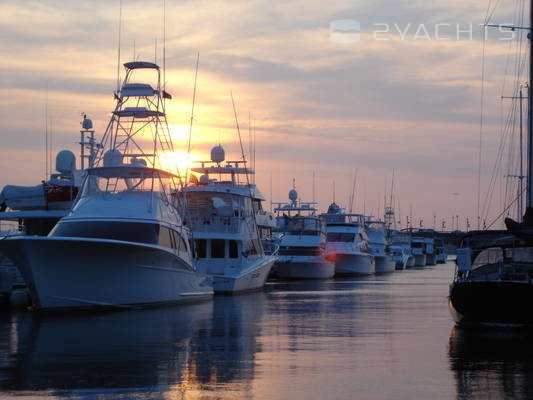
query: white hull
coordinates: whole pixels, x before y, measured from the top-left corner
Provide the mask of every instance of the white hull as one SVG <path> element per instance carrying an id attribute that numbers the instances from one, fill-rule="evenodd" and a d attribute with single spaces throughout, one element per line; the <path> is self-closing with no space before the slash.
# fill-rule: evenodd
<path id="1" fill-rule="evenodd" d="M 354 254 L 349 254 L 335 253 L 335 273 L 339 275 L 371 275 L 375 273 L 375 266 L 374 257 L 369 254 L 358 253 Z"/>
<path id="2" fill-rule="evenodd" d="M 320 257 L 302 257 L 295 256 L 291 257 L 281 257 L 279 261 L 276 264 L 276 270 L 278 278 L 289 279 L 325 279 L 332 278 L 335 274 L 335 263 L 326 260 Z"/>
<path id="3" fill-rule="evenodd" d="M 243 271 L 235 271 L 229 270 L 223 275 L 213 275 L 213 284 L 215 293 L 234 293 L 257 290 L 261 289 L 264 285 L 272 267 L 277 259 L 275 256 L 266 256 L 257 263 Z"/>
<path id="4" fill-rule="evenodd" d="M 426 257 L 426 265 L 436 265 L 437 261 L 437 257 L 436 254 L 427 254 Z"/>
<path id="5" fill-rule="evenodd" d="M 406 265 L 406 267 L 414 267 L 415 265 L 415 256 L 411 255 L 410 255 L 407 260 Z"/>
<path id="6" fill-rule="evenodd" d="M 426 255 L 424 254 L 417 254 L 415 255 L 414 256 L 414 266 L 418 267 L 421 266 L 425 266 L 426 264 Z"/>
<path id="7" fill-rule="evenodd" d="M 107 308 L 167 304 L 204 299 L 213 295 L 211 277 L 199 274 L 182 259 L 173 253 L 154 246 L 124 242 L 96 239 L 37 237 L 22 237 L 1 241 L 7 245 L 1 247 L 20 268 L 31 294 L 34 307 L 43 310 L 88 308 Z"/>
<path id="8" fill-rule="evenodd" d="M 395 269 L 395 263 L 391 256 L 385 255 L 382 255 L 378 256 L 374 256 L 375 260 L 375 273 L 384 273 L 393 272 Z"/>

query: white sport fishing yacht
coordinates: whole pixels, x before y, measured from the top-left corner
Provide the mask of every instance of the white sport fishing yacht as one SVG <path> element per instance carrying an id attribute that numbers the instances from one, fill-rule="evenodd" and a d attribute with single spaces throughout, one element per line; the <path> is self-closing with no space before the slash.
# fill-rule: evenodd
<path id="1" fill-rule="evenodd" d="M 165 99 L 171 96 L 162 89 L 159 65 L 149 62 L 136 61 L 124 64 L 126 74 L 121 88 L 115 95 L 117 102 L 97 155 L 94 168 L 89 168 L 81 190 L 72 209 L 66 217 L 62 218 L 47 237 L 29 236 L 9 237 L 0 242 L 0 248 L 19 266 L 31 292 L 33 305 L 36 309 L 49 310 L 89 308 L 118 308 L 171 303 L 209 298 L 213 293 L 211 277 L 196 272 L 188 239 L 190 232 L 182 223 L 181 215 L 183 211 L 172 198 L 171 192 L 179 183 L 179 177 L 172 172 L 161 169 L 160 153 L 173 151 L 165 114 Z M 132 79 L 139 70 L 155 75 L 155 88 L 149 84 L 133 83 Z"/>
<path id="2" fill-rule="evenodd" d="M 425 240 L 426 258 L 426 265 L 436 265 L 437 261 L 437 256 L 435 244 L 434 239 L 433 237 L 425 237 L 424 240 Z"/>
<path id="3" fill-rule="evenodd" d="M 369 252 L 368 245 L 368 237 L 365 229 L 364 216 L 360 214 L 348 214 L 335 203 L 331 203 L 326 214 L 321 214 L 327 225 L 327 244 L 326 248 L 329 258 L 335 261 L 335 273 L 338 275 L 370 275 L 375 273 L 375 265 L 374 256 Z"/>
<path id="4" fill-rule="evenodd" d="M 422 237 L 412 237 L 411 242 L 412 253 L 414 257 L 414 266 L 417 267 L 426 266 L 426 240 Z"/>
<path id="5" fill-rule="evenodd" d="M 273 210 L 277 213 L 278 229 L 283 235 L 280 244 L 279 259 L 275 266 L 278 277 L 289 279 L 323 279 L 332 278 L 335 274 L 335 263 L 329 260 L 326 251 L 326 226 L 324 220 L 316 215 L 315 202 L 299 202 L 297 192 L 294 187 L 289 193 L 290 203 L 274 203 L 278 206 Z"/>
<path id="6" fill-rule="evenodd" d="M 366 222 L 366 229 L 368 237 L 368 245 L 370 253 L 374 256 L 375 262 L 375 273 L 386 273 L 395 271 L 396 264 L 392 256 L 389 252 L 388 243 L 386 236 L 385 225 L 383 221 L 371 220 L 369 217 Z"/>
<path id="7" fill-rule="evenodd" d="M 392 231 L 391 238 L 391 244 L 389 248 L 393 255 L 393 257 L 396 263 L 396 269 L 401 270 L 406 268 L 413 267 L 415 262 L 410 243 L 411 243 L 411 238 L 409 234 L 404 232 L 396 231 Z"/>
<path id="8" fill-rule="evenodd" d="M 225 151 L 220 145 L 211 150 L 211 161 L 200 161 L 201 166 L 192 168 L 193 172 L 202 174 L 199 179 L 193 178 L 194 184 L 184 187 L 180 194 L 187 206 L 195 244 L 198 270 L 213 277 L 214 288 L 215 292 L 234 293 L 262 289 L 270 271 L 277 258 L 276 254 L 265 255 L 253 205 L 253 199 L 262 198 L 256 186 L 250 183 L 249 176 L 255 172 L 245 166 L 243 161 L 225 161 Z M 238 180 L 244 175 L 244 181 Z"/>

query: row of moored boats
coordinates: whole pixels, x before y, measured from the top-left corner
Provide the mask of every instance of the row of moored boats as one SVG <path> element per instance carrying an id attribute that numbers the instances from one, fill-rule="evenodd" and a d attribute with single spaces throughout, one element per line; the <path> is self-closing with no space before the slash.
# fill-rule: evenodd
<path id="1" fill-rule="evenodd" d="M 446 255 L 436 239 L 387 230 L 383 222 L 358 214 L 346 213 L 336 203 L 330 206 L 327 213 L 318 215 L 313 203 L 301 203 L 295 190 L 290 193 L 290 203 L 279 203 L 273 214 L 262 209 L 265 199 L 250 178 L 254 172 L 247 165 L 244 154 L 235 161 L 227 160 L 222 146 L 213 147 L 210 161 L 201 161 L 184 176 L 172 168 L 165 168 L 165 160 L 175 152 L 166 120 L 165 103 L 171 97 L 161 83 L 160 66 L 150 62 L 135 61 L 124 64 L 125 77 L 121 87 L 115 94 L 116 104 L 101 142 L 96 143 L 91 120 L 84 118 L 81 134 L 82 166 L 76 170 L 75 155 L 68 151 L 59 152 L 56 162 L 57 174 L 53 174 L 48 181 L 33 187 L 6 186 L 0 195 L 0 220 L 16 221 L 23 228 L 5 233 L 1 239 L 0 292 L 4 297 L 27 293 L 29 303 L 34 309 L 47 310 L 138 307 L 201 300 L 218 293 L 236 293 L 261 289 L 271 273 L 283 278 L 329 278 L 335 275 L 367 275 L 446 261 Z M 154 78 L 152 83 L 137 83 L 138 71 L 151 72 Z M 11 292 L 14 285 L 26 289 Z"/>

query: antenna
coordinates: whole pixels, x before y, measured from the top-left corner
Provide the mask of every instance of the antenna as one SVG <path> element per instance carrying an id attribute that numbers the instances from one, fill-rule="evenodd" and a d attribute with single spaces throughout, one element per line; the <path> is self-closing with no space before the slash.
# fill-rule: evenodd
<path id="1" fill-rule="evenodd" d="M 273 205 L 273 199 L 272 182 L 272 171 L 270 171 L 270 210 L 272 213 Z"/>
<path id="2" fill-rule="evenodd" d="M 119 0 L 119 16 L 118 37 L 118 42 L 117 63 L 117 93 L 120 89 L 120 70 L 121 48 L 121 41 L 122 19 L 122 0 Z"/>
<path id="3" fill-rule="evenodd" d="M 353 182 L 352 190 L 350 198 L 350 213 L 354 212 L 353 211 L 353 208 L 355 195 L 355 191 L 357 179 L 358 170 L 357 167 L 354 171 L 354 175 Z"/>
<path id="4" fill-rule="evenodd" d="M 157 64 L 157 37 L 155 37 L 154 52 L 154 63 Z"/>
<path id="5" fill-rule="evenodd" d="M 393 167 L 392 176 L 391 188 L 390 197 L 390 206 L 392 209 L 393 205 L 393 198 L 394 184 L 395 174 L 395 170 Z"/>
<path id="6" fill-rule="evenodd" d="M 195 76 L 193 92 L 192 104 L 190 121 L 187 154 L 188 161 L 190 162 L 191 143 L 192 137 L 192 132 L 194 116 L 195 104 L 196 93 L 199 64 L 199 53 L 198 51 L 197 56 L 195 72 Z M 186 177 L 185 184 L 188 184 L 189 174 L 189 168 L 187 168 L 186 173 Z"/>
<path id="7" fill-rule="evenodd" d="M 251 113 L 249 110 L 248 115 L 248 127 L 249 155 L 250 160 L 252 168 L 253 168 L 253 149 L 252 136 L 251 117 Z"/>
<path id="8" fill-rule="evenodd" d="M 312 178 L 312 200 L 314 204 L 316 200 L 315 199 L 315 172 L 313 169 Z"/>
<path id="9" fill-rule="evenodd" d="M 49 154 L 49 175 L 53 174 L 52 173 L 53 167 L 52 162 L 53 158 L 52 156 L 53 138 L 53 120 L 51 116 L 49 119 L 49 148 L 48 146 Z"/>
<path id="10" fill-rule="evenodd" d="M 163 0 L 163 90 L 166 90 L 166 0 Z M 198 59 L 199 57 L 199 52 L 198 54 Z"/>
<path id="11" fill-rule="evenodd" d="M 48 127 L 48 80 L 46 80 L 45 83 L 45 138 L 45 180 L 49 179 L 48 178 L 49 172 L 49 156 L 48 145 L 49 141 L 48 136 L 49 136 Z"/>

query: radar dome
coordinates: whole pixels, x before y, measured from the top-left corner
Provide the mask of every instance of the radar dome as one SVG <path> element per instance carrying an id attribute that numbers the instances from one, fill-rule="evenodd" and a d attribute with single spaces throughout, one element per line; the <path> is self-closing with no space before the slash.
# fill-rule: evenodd
<path id="1" fill-rule="evenodd" d="M 218 145 L 220 146 L 216 146 L 211 149 L 211 161 L 218 163 L 224 162 L 225 158 L 225 152 L 222 146 Z"/>
<path id="2" fill-rule="evenodd" d="M 210 181 L 208 176 L 206 175 L 201 175 L 199 181 L 199 183 L 205 185 L 209 184 L 209 180 Z"/>
<path id="3" fill-rule="evenodd" d="M 289 192 L 289 199 L 294 202 L 297 201 L 298 197 L 298 193 L 295 189 L 291 189 Z"/>
<path id="4" fill-rule="evenodd" d="M 57 154 L 56 159 L 56 170 L 61 173 L 66 174 L 71 174 L 76 168 L 76 158 L 73 152 L 69 150 L 62 150 Z"/>
<path id="5" fill-rule="evenodd" d="M 104 153 L 103 159 L 104 167 L 108 167 L 119 166 L 123 164 L 123 157 L 122 153 L 118 150 L 114 149 L 111 149 Z"/>
<path id="6" fill-rule="evenodd" d="M 131 160 L 131 164 L 136 166 L 147 167 L 147 163 L 145 159 L 138 158 L 134 158 Z"/>
<path id="7" fill-rule="evenodd" d="M 85 118 L 84 118 L 82 122 L 82 128 L 85 130 L 91 130 L 93 128 L 93 124 L 91 119 Z"/>

